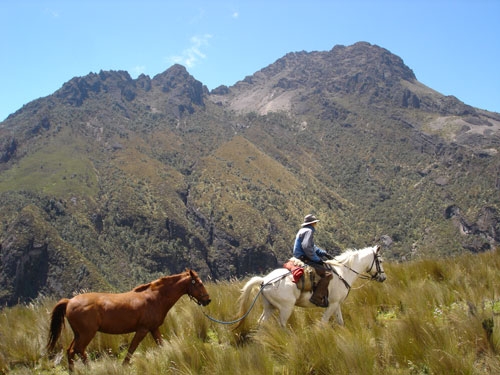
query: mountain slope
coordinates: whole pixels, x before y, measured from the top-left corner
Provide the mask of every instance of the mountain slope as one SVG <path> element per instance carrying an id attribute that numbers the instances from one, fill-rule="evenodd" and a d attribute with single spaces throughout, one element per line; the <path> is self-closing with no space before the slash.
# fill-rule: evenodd
<path id="1" fill-rule="evenodd" d="M 0 304 L 9 304 L 32 298 L 39 293 L 66 295 L 79 288 L 101 288 L 123 290 L 162 275 L 193 267 L 205 277 L 223 279 L 263 272 L 280 264 L 290 255 L 293 238 L 305 214 L 313 212 L 322 220 L 316 236 L 317 243 L 331 252 L 384 242 L 386 259 L 398 260 L 492 250 L 500 243 L 499 193 L 500 185 L 500 115 L 474 108 L 422 85 L 402 59 L 379 47 L 362 42 L 349 46 L 335 46 L 331 51 L 291 53 L 229 88 L 222 86 L 210 92 L 178 64 L 152 78 L 143 75 L 133 80 L 127 72 L 102 72 L 72 79 L 52 95 L 30 102 L 0 124 L 0 200 L 3 230 L 0 239 Z M 33 289 L 19 289 L 33 264 L 46 264 L 29 279 Z M 61 268 L 54 253 L 71 258 Z M 36 232 L 36 241 L 20 234 Z M 27 211 L 34 219 L 26 220 Z"/>

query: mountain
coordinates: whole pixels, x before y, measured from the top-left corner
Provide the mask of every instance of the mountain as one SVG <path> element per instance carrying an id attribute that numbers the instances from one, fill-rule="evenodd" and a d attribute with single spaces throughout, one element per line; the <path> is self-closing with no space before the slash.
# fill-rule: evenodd
<path id="1" fill-rule="evenodd" d="M 71 79 L 52 95 L 32 101 L 0 123 L 0 197 L 2 232 L 0 239 L 0 305 L 8 305 L 36 298 L 40 294 L 66 296 L 77 290 L 126 290 L 156 277 L 194 267 L 204 278 L 225 279 L 263 272 L 278 266 L 290 256 L 293 238 L 305 214 L 314 212 L 321 220 L 316 236 L 317 244 L 331 252 L 383 242 L 385 257 L 393 261 L 493 250 L 500 244 L 500 155 L 500 114 L 471 107 L 452 96 L 445 96 L 420 83 L 401 58 L 376 45 L 362 42 L 349 46 L 335 46 L 331 51 L 291 53 L 230 87 L 222 86 L 210 91 L 178 64 L 151 78 L 142 74 L 135 80 L 125 71 L 102 71 Z"/>

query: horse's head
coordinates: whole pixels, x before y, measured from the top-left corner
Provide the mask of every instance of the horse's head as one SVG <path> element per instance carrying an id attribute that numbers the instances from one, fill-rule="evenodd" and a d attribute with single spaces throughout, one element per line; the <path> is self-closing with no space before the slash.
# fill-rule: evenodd
<path id="1" fill-rule="evenodd" d="M 371 275 L 372 279 L 373 279 L 379 282 L 384 282 L 386 279 L 386 275 L 382 265 L 383 262 L 380 255 L 380 245 L 376 245 L 373 251 L 373 260 L 370 267 L 367 269 L 367 273 Z"/>
<path id="2" fill-rule="evenodd" d="M 189 269 L 190 278 L 190 282 L 187 294 L 199 304 L 204 306 L 208 305 L 211 301 L 209 295 L 202 282 L 195 271 Z"/>

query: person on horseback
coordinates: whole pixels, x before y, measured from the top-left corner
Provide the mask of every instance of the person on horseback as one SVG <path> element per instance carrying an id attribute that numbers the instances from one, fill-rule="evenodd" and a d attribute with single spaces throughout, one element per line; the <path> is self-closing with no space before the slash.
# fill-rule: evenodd
<path id="1" fill-rule="evenodd" d="M 293 256 L 315 269 L 316 273 L 320 276 L 320 280 L 317 285 L 310 299 L 310 302 L 320 307 L 328 307 L 328 288 L 329 282 L 333 277 L 332 273 L 325 267 L 322 257 L 332 258 L 326 251 L 318 247 L 314 243 L 314 237 L 315 227 L 319 220 L 312 214 L 305 215 L 305 217 L 300 229 L 297 233 L 295 240 L 293 252 Z"/>

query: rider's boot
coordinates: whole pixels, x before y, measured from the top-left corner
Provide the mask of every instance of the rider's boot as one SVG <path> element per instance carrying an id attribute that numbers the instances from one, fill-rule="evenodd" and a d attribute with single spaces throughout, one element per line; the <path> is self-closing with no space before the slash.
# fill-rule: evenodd
<path id="1" fill-rule="evenodd" d="M 329 306 L 328 295 L 328 288 L 329 282 L 332 278 L 332 274 L 328 273 L 319 280 L 317 285 L 309 301 L 317 306 L 325 308 Z"/>

